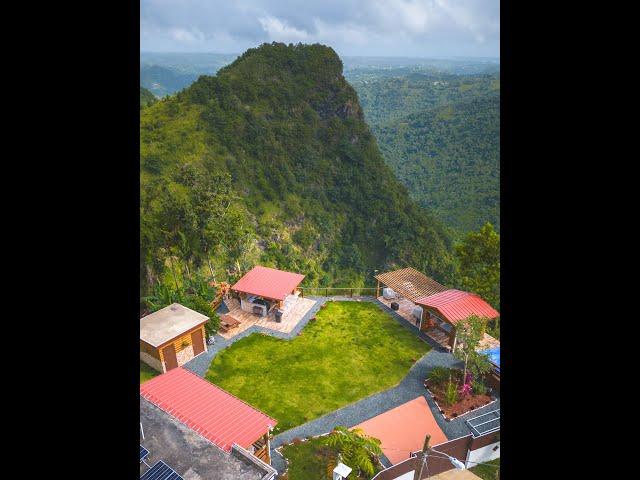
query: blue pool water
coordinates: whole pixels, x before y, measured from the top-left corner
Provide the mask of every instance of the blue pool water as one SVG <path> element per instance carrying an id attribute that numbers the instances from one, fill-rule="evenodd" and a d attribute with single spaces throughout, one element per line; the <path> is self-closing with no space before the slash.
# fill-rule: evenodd
<path id="1" fill-rule="evenodd" d="M 500 366 L 500 347 L 496 347 L 496 348 L 491 349 L 480 352 L 485 354 L 489 357 L 490 361 L 497 365 L 499 368 Z"/>

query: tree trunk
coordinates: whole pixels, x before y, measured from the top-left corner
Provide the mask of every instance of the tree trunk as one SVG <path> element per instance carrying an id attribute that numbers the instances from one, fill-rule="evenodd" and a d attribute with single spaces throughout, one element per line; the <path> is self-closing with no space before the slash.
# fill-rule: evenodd
<path id="1" fill-rule="evenodd" d="M 177 292 L 181 291 L 180 290 L 180 288 L 178 284 L 177 278 L 174 267 L 173 260 L 173 258 L 170 254 L 169 258 L 171 269 L 175 284 Z"/>
<path id="2" fill-rule="evenodd" d="M 463 385 L 463 387 L 466 382 L 467 366 L 468 359 L 468 355 L 465 355 L 465 359 L 464 366 L 462 382 Z"/>
<path id="3" fill-rule="evenodd" d="M 210 261 L 210 259 L 207 255 L 207 263 L 209 268 L 214 282 L 216 281 L 215 278 L 215 274 Z"/>

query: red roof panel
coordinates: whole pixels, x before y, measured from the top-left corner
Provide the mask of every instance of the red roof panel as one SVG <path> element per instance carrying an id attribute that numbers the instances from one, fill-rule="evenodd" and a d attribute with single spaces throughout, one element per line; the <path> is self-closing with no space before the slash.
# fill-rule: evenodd
<path id="1" fill-rule="evenodd" d="M 498 317 L 499 313 L 479 296 L 471 293 L 453 289 L 452 289 L 416 300 L 415 303 L 438 310 L 445 319 L 453 323 L 463 320 L 472 315 L 476 315 L 483 318 L 493 319 Z"/>
<path id="2" fill-rule="evenodd" d="M 236 284 L 232 286 L 232 290 L 264 297 L 277 300 L 282 300 L 296 288 L 306 276 L 300 274 L 288 272 L 261 266 L 256 266 L 239 280 Z"/>
<path id="3" fill-rule="evenodd" d="M 180 421 L 225 451 L 229 453 L 234 442 L 246 449 L 277 424 L 276 420 L 263 413 L 217 386 L 182 368 L 177 367 L 140 385 L 141 396 Z"/>

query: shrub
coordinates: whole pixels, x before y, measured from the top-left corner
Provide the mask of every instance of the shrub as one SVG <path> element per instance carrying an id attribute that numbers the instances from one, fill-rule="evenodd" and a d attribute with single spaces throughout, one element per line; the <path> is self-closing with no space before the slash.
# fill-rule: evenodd
<path id="1" fill-rule="evenodd" d="M 448 406 L 452 406 L 458 401 L 459 397 L 458 390 L 456 384 L 452 382 L 449 382 L 446 387 L 445 394 L 445 401 Z"/>
<path id="2" fill-rule="evenodd" d="M 428 376 L 429 380 L 435 384 L 441 384 L 445 382 L 449 377 L 451 373 L 451 369 L 445 367 L 435 366 L 431 371 Z"/>
<path id="3" fill-rule="evenodd" d="M 487 389 L 486 385 L 482 382 L 475 379 L 472 383 L 472 388 L 473 394 L 478 395 L 484 395 L 487 393 Z"/>

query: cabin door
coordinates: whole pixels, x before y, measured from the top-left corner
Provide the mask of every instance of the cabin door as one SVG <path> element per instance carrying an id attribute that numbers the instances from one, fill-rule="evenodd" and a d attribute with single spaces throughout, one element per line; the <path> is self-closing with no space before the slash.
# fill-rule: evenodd
<path id="1" fill-rule="evenodd" d="M 170 344 L 162 349 L 163 356 L 165 364 L 166 371 L 173 369 L 178 367 L 178 363 L 175 349 L 173 344 Z"/>
<path id="2" fill-rule="evenodd" d="M 204 350 L 204 341 L 202 332 L 201 328 L 191 333 L 192 343 L 194 355 L 195 356 L 203 352 Z"/>

